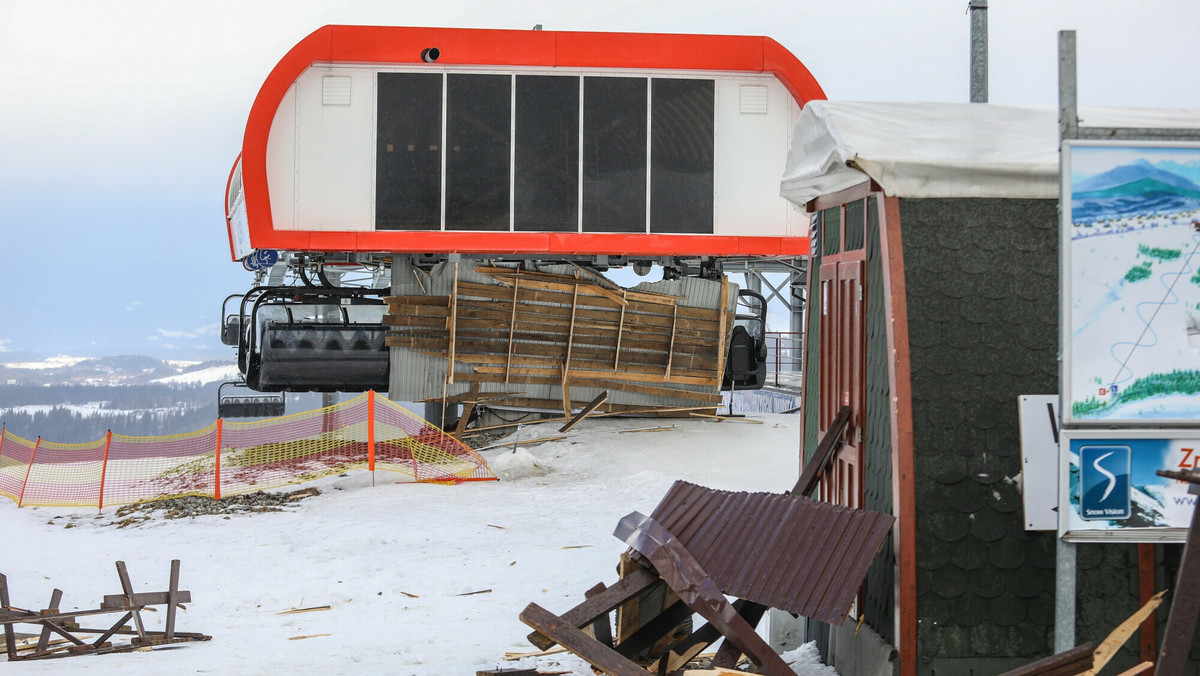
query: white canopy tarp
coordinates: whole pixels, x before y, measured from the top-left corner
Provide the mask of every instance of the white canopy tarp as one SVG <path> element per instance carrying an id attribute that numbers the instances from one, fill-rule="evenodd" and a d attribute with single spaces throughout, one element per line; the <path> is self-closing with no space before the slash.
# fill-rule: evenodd
<path id="1" fill-rule="evenodd" d="M 805 105 L 795 127 L 781 186 L 781 195 L 802 208 L 809 200 L 874 179 L 888 196 L 938 198 L 956 197 L 1053 198 L 1059 197 L 1058 110 L 1052 107 L 1013 106 L 984 103 L 891 103 L 812 101 Z M 1082 109 L 1078 113 L 1080 127 L 1200 128 L 1200 110 L 1119 108 Z"/>

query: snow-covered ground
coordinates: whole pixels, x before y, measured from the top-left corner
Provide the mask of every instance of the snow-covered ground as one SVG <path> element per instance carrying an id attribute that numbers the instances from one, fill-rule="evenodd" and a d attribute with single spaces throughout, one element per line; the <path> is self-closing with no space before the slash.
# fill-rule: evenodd
<path id="1" fill-rule="evenodd" d="M 558 613 L 576 605 L 595 582 L 613 583 L 623 544 L 611 535 L 619 519 L 634 510 L 649 514 L 674 480 L 683 479 L 720 489 L 787 491 L 799 476 L 797 415 L 754 415 L 762 424 L 740 421 L 613 419 L 583 421 L 560 441 L 532 444 L 536 437 L 559 436 L 555 424 L 527 426 L 519 434 L 517 444 L 482 452 L 504 480 L 455 486 L 396 484 L 394 474 L 360 472 L 315 482 L 322 494 L 299 501 L 287 512 L 150 521 L 123 530 L 112 526 L 114 511 L 24 508 L 0 499 L 5 546 L 0 547 L 0 573 L 7 575 L 13 606 L 42 608 L 54 587 L 65 590 L 62 608 L 90 608 L 120 589 L 113 561 L 126 561 L 136 591 L 165 591 L 170 559 L 182 560 L 181 588 L 190 590 L 193 600 L 179 615 L 177 630 L 210 634 L 212 642 L 180 644 L 152 651 L 5 664 L 5 675 L 87 673 L 132 675 L 172 673 L 265 674 L 473 674 L 478 669 L 501 667 L 506 652 L 533 651 L 518 613 L 531 601 Z M 525 665 L 589 676 L 590 667 L 570 654 L 526 659 Z M 790 655 L 799 658 L 798 674 L 825 676 L 836 672 L 815 662 L 813 648 Z M 150 628 L 162 628 L 163 612 L 143 614 Z M 331 610 L 289 614 L 281 611 L 327 605 Z"/>
<path id="2" fill-rule="evenodd" d="M 235 381 L 240 379 L 241 375 L 236 364 L 227 364 L 190 371 L 176 375 L 157 379 L 151 382 L 163 384 L 198 384 L 217 383 L 227 381 Z"/>
<path id="3" fill-rule="evenodd" d="M 4 363 L 3 366 L 14 369 L 41 370 L 47 370 L 73 366 L 79 363 L 87 360 L 87 358 L 75 357 L 64 355 L 56 355 L 37 362 L 16 362 Z"/>

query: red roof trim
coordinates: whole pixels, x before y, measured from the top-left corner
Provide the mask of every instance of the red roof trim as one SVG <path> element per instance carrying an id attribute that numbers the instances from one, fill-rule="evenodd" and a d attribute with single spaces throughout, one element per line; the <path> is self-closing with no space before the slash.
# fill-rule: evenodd
<path id="1" fill-rule="evenodd" d="M 377 251 L 461 251 L 468 241 L 472 252 L 499 252 L 489 248 L 488 239 L 475 233 L 353 232 L 301 233 L 273 229 L 266 166 L 267 140 L 277 107 L 295 80 L 314 62 L 345 62 L 421 64 L 421 52 L 429 46 L 440 49 L 437 65 L 498 65 L 556 67 L 591 67 L 772 72 L 802 107 L 808 100 L 825 99 L 825 94 L 806 66 L 771 38 L 744 36 L 567 32 L 360 26 L 324 26 L 303 39 L 282 58 L 263 83 L 250 112 L 243 144 L 243 182 L 251 240 L 254 244 L 305 250 L 295 245 L 311 240 L 322 247 L 308 250 Z M 623 235 L 557 234 L 537 236 L 554 248 L 525 250 L 519 253 L 547 253 L 744 254 L 742 247 L 757 252 L 776 248 L 767 242 L 783 239 L 684 235 L 640 235 L 630 241 Z M 808 249 L 807 238 L 786 238 L 804 241 L 780 246 L 781 253 Z M 525 243 L 525 239 L 512 232 L 503 239 L 512 245 Z M 606 248 L 621 243 L 636 246 L 631 250 Z M 721 246 L 715 250 L 693 249 L 700 244 Z"/>

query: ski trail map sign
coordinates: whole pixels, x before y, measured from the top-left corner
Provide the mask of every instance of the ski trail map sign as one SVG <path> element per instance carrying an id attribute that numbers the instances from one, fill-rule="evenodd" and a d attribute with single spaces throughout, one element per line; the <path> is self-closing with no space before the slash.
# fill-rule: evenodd
<path id="1" fill-rule="evenodd" d="M 1064 423 L 1083 425 L 1195 424 L 1200 414 L 1200 144 L 1096 143 L 1068 142 L 1064 147 L 1064 237 L 1063 379 Z"/>

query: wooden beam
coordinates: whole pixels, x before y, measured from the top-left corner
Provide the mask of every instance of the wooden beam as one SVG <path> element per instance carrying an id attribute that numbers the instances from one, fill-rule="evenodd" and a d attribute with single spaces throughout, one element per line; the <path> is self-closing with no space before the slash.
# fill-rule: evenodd
<path id="1" fill-rule="evenodd" d="M 612 676 L 646 676 L 647 672 L 635 663 L 618 654 L 610 648 L 601 644 L 561 618 L 551 613 L 535 603 L 530 603 L 520 614 L 520 620 L 557 642 L 605 674 Z"/>
<path id="2" fill-rule="evenodd" d="M 823 437 L 813 455 L 805 466 L 803 473 L 791 491 L 791 495 L 806 497 L 815 489 L 823 472 L 840 444 L 840 437 L 853 412 L 849 406 L 843 406 L 838 413 Z"/>
<path id="3" fill-rule="evenodd" d="M 6 650 L 9 660 L 13 662 L 16 658 L 16 641 L 14 627 L 10 624 L 5 623 L 4 628 Z M 10 604 L 9 593 L 5 574 L 0 574 L 0 610 L 9 608 Z"/>
<path id="4" fill-rule="evenodd" d="M 717 345 L 717 360 L 716 377 L 718 382 L 722 382 L 724 378 L 725 363 L 727 348 L 726 344 L 728 329 L 728 317 L 727 313 L 729 290 L 728 278 L 722 275 L 721 280 L 721 286 L 719 314 L 719 323 Z"/>
<path id="5" fill-rule="evenodd" d="M 478 382 L 473 382 L 467 394 L 471 398 L 464 402 L 465 406 L 452 435 L 457 439 L 461 440 L 464 433 L 469 422 L 470 416 L 477 403 L 480 386 Z"/>
<path id="6" fill-rule="evenodd" d="M 665 370 L 664 381 L 669 381 L 671 376 L 672 361 L 675 344 L 678 317 L 675 313 L 672 318 L 672 323 L 669 344 L 667 351 L 668 357 Z M 678 307 L 676 305 L 675 309 L 677 314 Z"/>
<path id="7" fill-rule="evenodd" d="M 602 404 L 606 401 L 609 393 L 606 389 L 586 406 L 575 416 L 562 427 L 559 430 L 559 432 L 566 432 L 576 425 Z M 565 381 L 564 383 L 564 392 L 565 390 Z"/>
<path id="8" fill-rule="evenodd" d="M 513 285 L 512 304 L 512 309 L 508 342 L 508 360 L 505 370 L 505 383 L 508 383 L 509 369 L 511 363 L 513 348 L 513 335 L 515 331 L 516 322 L 517 306 L 516 300 L 519 292 L 519 280 L 515 280 Z"/>
<path id="9" fill-rule="evenodd" d="M 458 273 L 458 262 L 456 261 L 451 295 L 449 301 L 449 306 L 448 329 L 449 334 L 448 343 L 448 355 L 446 367 L 446 384 L 454 384 L 456 339 L 457 319 L 457 302 L 458 294 L 457 292 L 459 280 Z"/>
<path id="10" fill-rule="evenodd" d="M 659 582 L 659 577 L 648 569 L 638 568 L 622 578 L 616 583 L 599 593 L 587 599 L 561 616 L 564 621 L 577 628 L 592 624 L 598 618 L 606 615 L 619 606 Z M 557 642 L 553 638 L 539 632 L 533 632 L 527 637 L 532 644 L 543 650 L 553 647 Z"/>
<path id="11" fill-rule="evenodd" d="M 133 613 L 133 617 L 138 635 L 139 639 L 143 640 L 147 637 L 140 614 L 140 605 L 134 603 L 135 596 L 132 587 L 124 561 L 117 561 L 116 566 L 121 584 L 128 607 Z"/>
<path id="12" fill-rule="evenodd" d="M 612 633 L 612 627 L 607 614 L 597 617 L 596 621 L 589 625 L 592 636 L 599 642 L 607 646 L 611 646 L 613 638 Z M 585 598 L 590 599 L 605 591 L 606 585 L 601 581 L 585 592 Z"/>
<path id="13" fill-rule="evenodd" d="M 569 371 L 573 344 L 576 319 L 576 314 L 578 299 L 578 293 L 579 287 L 575 286 L 575 294 L 572 299 L 570 324 L 567 331 L 566 344 L 566 348 L 563 366 L 564 372 L 564 381 L 565 379 L 565 373 Z M 569 410 L 565 413 L 569 414 Z"/>
<path id="14" fill-rule="evenodd" d="M 621 306 L 620 315 L 617 328 L 616 340 L 614 350 L 613 367 L 614 371 L 619 369 L 621 344 L 625 321 L 625 306 Z"/>
<path id="15" fill-rule="evenodd" d="M 569 379 L 569 372 L 564 361 L 561 371 L 560 391 L 563 409 L 563 417 L 571 417 L 571 403 Z"/>
<path id="16" fill-rule="evenodd" d="M 40 653 L 45 652 L 49 644 L 50 635 L 51 631 L 48 626 L 44 625 L 38 640 L 36 648 L 36 652 Z M 57 613 L 59 609 L 59 605 L 63 594 L 62 590 L 56 588 L 52 590 L 52 595 L 47 610 Z"/>

